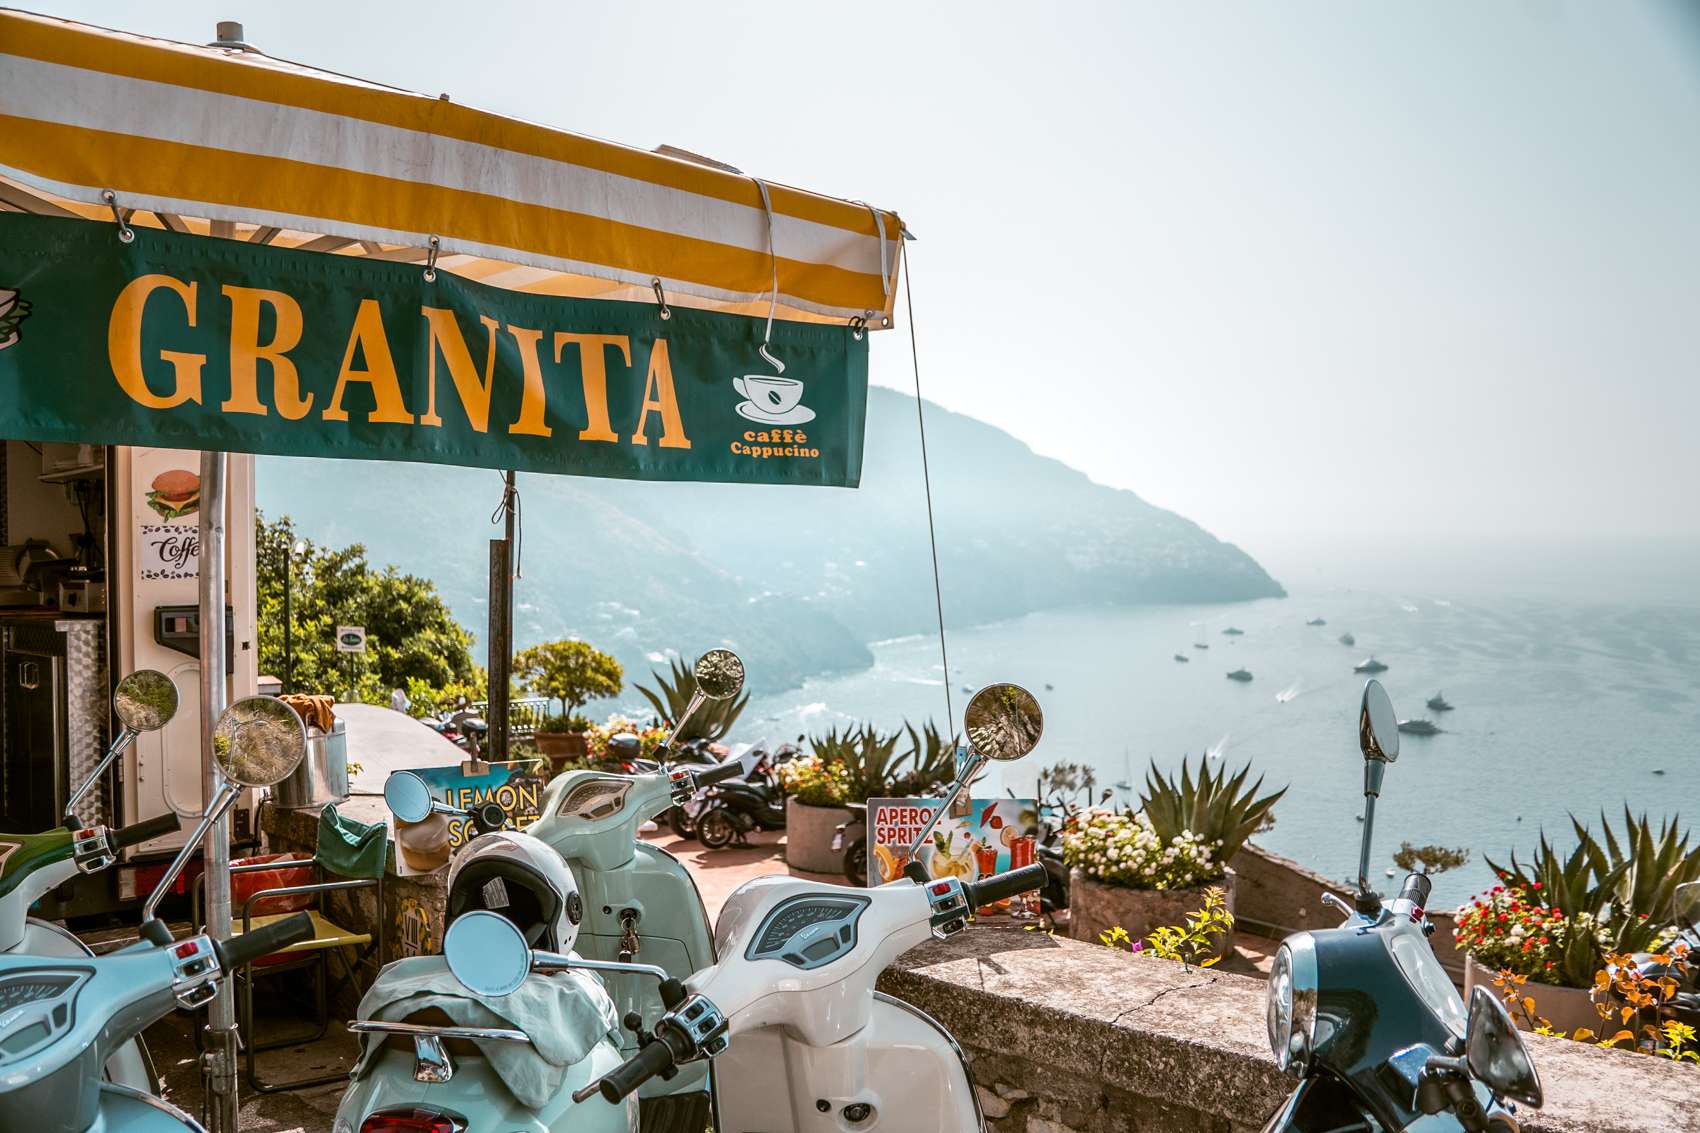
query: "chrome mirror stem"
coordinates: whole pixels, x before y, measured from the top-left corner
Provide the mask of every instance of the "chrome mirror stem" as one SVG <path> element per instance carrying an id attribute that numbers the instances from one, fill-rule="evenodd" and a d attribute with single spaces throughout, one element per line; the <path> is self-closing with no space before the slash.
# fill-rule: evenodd
<path id="1" fill-rule="evenodd" d="M 208 829 L 227 812 L 236 799 L 241 789 L 236 783 L 226 781 L 214 798 L 213 803 L 190 834 L 183 846 L 144 904 L 142 911 L 142 920 L 144 924 L 154 918 L 155 910 L 194 853 Z"/>
<path id="2" fill-rule="evenodd" d="M 138 733 L 125 726 L 118 734 L 102 759 L 71 796 L 67 802 L 64 814 L 67 819 L 78 821 L 75 809 L 76 805 L 95 785 L 119 755 L 131 745 Z"/>
<path id="3" fill-rule="evenodd" d="M 916 861 L 919 851 L 939 821 L 951 808 L 958 796 L 986 761 L 986 757 L 974 749 L 970 749 L 954 783 L 944 799 L 943 805 L 933 812 L 910 847 L 908 854 L 910 862 Z"/>

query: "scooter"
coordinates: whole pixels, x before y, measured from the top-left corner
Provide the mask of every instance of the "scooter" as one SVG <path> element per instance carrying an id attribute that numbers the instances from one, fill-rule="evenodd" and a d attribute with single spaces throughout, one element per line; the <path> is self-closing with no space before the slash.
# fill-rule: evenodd
<path id="1" fill-rule="evenodd" d="M 878 976 L 897 956 L 930 939 L 963 931 L 974 909 L 1041 887 L 1044 869 L 1035 864 L 970 883 L 953 878 L 918 880 L 916 873 L 872 889 L 855 889 L 775 876 L 749 881 L 730 897 L 716 929 L 720 960 L 686 980 L 686 999 L 669 1007 L 633 1058 L 576 1093 L 617 1103 L 652 1079 L 713 1060 L 718 1129 L 729 1130 L 879 1130 L 883 1133 L 981 1133 L 984 1123 L 963 1053 L 947 1031 L 925 1014 L 874 989 Z M 985 759 L 1016 759 L 1030 751 L 1043 729 L 1038 702 L 1016 685 L 993 685 L 977 694 L 968 710 L 969 760 L 949 797 L 954 798 Z"/>
<path id="2" fill-rule="evenodd" d="M 1678 930 L 1677 937 L 1663 948 L 1660 954 L 1638 954 L 1634 957 L 1638 971 L 1645 978 L 1657 980 L 1676 973 L 1677 991 L 1669 998 L 1665 1009 L 1673 1017 L 1692 1026 L 1700 1027 L 1700 881 L 1692 881 L 1676 886 L 1672 897 L 1672 914 Z M 1663 957 L 1674 955 L 1679 945 L 1685 948 L 1681 966 L 1664 962 Z"/>
<path id="3" fill-rule="evenodd" d="M 831 843 L 832 852 L 842 854 L 844 875 L 851 885 L 865 888 L 868 878 L 866 832 L 867 824 L 867 806 L 865 802 L 847 802 L 844 807 L 851 812 L 852 818 L 846 822 L 836 825 Z"/>
<path id="4" fill-rule="evenodd" d="M 273 697 L 252 697 L 236 702 L 222 714 L 215 728 L 215 755 L 226 781 L 144 905 L 139 942 L 103 957 L 0 957 L 0 1063 L 0 1129 L 55 1133 L 203 1133 L 203 1127 L 189 1115 L 145 1091 L 104 1079 L 96 1070 L 138 1037 L 144 1028 L 175 1009 L 196 1010 L 216 995 L 219 982 L 247 963 L 314 935 L 312 918 L 304 912 L 225 941 L 202 934 L 178 942 L 153 914 L 212 824 L 230 809 L 242 789 L 269 786 L 290 775 L 306 753 L 306 730 L 293 711 Z"/>
<path id="5" fill-rule="evenodd" d="M 37 835 L 0 834 L 0 953 L 80 960 L 94 955 L 80 939 L 56 923 L 28 916 L 31 908 L 45 895 L 78 875 L 95 873 L 113 866 L 121 850 L 179 830 L 180 822 L 175 813 L 115 830 L 102 825 L 82 827 L 74 808 L 140 733 L 159 730 L 173 717 L 178 705 L 177 689 L 167 676 L 151 670 L 139 670 L 118 682 L 111 705 L 122 726 L 105 755 L 67 801 L 65 826 Z M 158 1094 L 157 1075 L 140 1036 L 115 1048 L 104 1069 L 108 1081 L 146 1093 Z"/>
<path id="6" fill-rule="evenodd" d="M 719 849 L 735 841 L 743 845 L 748 834 L 756 830 L 783 830 L 786 826 L 786 796 L 772 776 L 772 764 L 787 758 L 796 749 L 782 748 L 780 752 L 770 756 L 764 754 L 748 775 L 735 776 L 707 789 L 705 806 L 696 819 L 697 838 L 706 849 Z"/>
<path id="7" fill-rule="evenodd" d="M 1375 804 L 1387 769 L 1399 752 L 1397 717 L 1385 689 L 1373 678 L 1365 684 L 1359 715 L 1359 742 L 1364 761 L 1364 815 L 1357 894 L 1352 905 L 1328 892 L 1322 899 L 1345 917 L 1340 927 L 1292 934 L 1277 949 L 1268 983 L 1266 1021 L 1276 1065 L 1301 1081 L 1264 1127 L 1264 1133 L 1320 1133 L 1344 1130 L 1405 1130 L 1516 1133 L 1515 1104 L 1540 1107 L 1544 1096 L 1536 1069 L 1505 1007 L 1489 989 L 1477 986 L 1467 1008 L 1426 940 L 1435 929 L 1424 913 L 1432 883 L 1424 874 L 1410 874 L 1392 903 L 1385 905 L 1367 881 Z"/>
<path id="8" fill-rule="evenodd" d="M 744 669 L 740 658 L 726 649 L 706 651 L 693 667 L 697 688 L 669 737 L 655 753 L 659 767 L 654 772 L 626 774 L 587 770 L 566 772 L 548 783 L 540 803 L 541 817 L 525 831 L 553 847 L 572 869 L 584 904 L 584 921 L 577 939 L 578 952 L 590 960 L 651 963 L 677 979 L 714 962 L 714 944 L 702 899 L 689 872 L 673 855 L 636 837 L 639 825 L 686 801 L 700 788 L 737 775 L 742 765 L 734 761 L 710 767 L 673 767 L 668 760 L 676 735 L 706 699 L 734 697 L 743 687 Z M 703 1067 L 690 1067 L 670 1081 L 652 1083 L 642 1094 L 644 1130 L 701 1133 L 708 1111 L 706 1075 Z M 621 1017 L 636 1014 L 649 1025 L 663 1011 L 646 979 L 612 973 L 604 981 Z M 622 1050 L 635 1052 L 636 1039 L 627 1035 Z"/>
<path id="9" fill-rule="evenodd" d="M 706 792 L 699 791 L 686 802 L 669 808 L 664 820 L 675 836 L 686 841 L 696 839 L 696 821 L 707 806 Z M 718 763 L 740 758 L 754 746 L 746 743 L 734 746 L 723 760 L 715 754 L 712 744 L 705 738 L 699 738 L 681 746 L 679 762 L 696 762 L 711 766 Z M 622 770 L 649 770 L 653 768 L 627 768 Z"/>

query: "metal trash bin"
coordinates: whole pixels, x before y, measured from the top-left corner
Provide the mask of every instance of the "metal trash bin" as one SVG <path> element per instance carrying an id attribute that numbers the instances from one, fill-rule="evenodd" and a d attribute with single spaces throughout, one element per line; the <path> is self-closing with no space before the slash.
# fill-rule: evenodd
<path id="1" fill-rule="evenodd" d="M 275 805 L 282 809 L 310 809 L 346 800 L 349 790 L 346 725 L 339 719 L 334 722 L 332 732 L 328 735 L 313 726 L 308 729 L 306 756 L 293 774 L 272 788 Z"/>

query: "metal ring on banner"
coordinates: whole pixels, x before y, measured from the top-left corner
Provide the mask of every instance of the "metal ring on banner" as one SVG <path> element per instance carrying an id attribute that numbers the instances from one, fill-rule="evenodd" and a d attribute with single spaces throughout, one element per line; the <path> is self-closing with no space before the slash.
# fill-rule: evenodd
<path id="1" fill-rule="evenodd" d="M 429 236 L 428 245 L 429 249 L 427 262 L 423 275 L 426 282 L 434 282 L 436 278 L 436 267 L 441 245 L 440 237 L 436 235 Z"/>
<path id="2" fill-rule="evenodd" d="M 854 316 L 849 320 L 849 324 L 853 338 L 857 341 L 861 341 L 865 336 L 867 323 L 865 318 L 861 316 Z"/>
<path id="3" fill-rule="evenodd" d="M 784 372 L 785 364 L 770 352 L 771 333 L 776 311 L 779 292 L 773 211 L 768 189 L 764 181 L 759 178 L 753 178 L 758 188 L 766 216 L 772 280 L 772 295 L 762 344 L 757 351 L 780 375 Z"/>
<path id="4" fill-rule="evenodd" d="M 664 292 L 662 282 L 658 277 L 653 277 L 652 286 L 659 307 L 658 316 L 664 321 L 670 319 L 672 313 L 667 303 Z"/>
<path id="5" fill-rule="evenodd" d="M 127 244 L 132 243 L 135 239 L 135 232 L 128 224 L 118 205 L 115 192 L 110 189 L 104 189 L 101 194 L 102 200 L 110 207 L 115 222 L 118 228 L 120 242 Z"/>

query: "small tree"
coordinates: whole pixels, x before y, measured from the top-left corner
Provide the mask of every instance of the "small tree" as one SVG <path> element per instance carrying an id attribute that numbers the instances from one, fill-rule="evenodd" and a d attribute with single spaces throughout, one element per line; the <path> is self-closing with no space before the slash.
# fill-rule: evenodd
<path id="1" fill-rule="evenodd" d="M 514 673 L 532 692 L 561 701 L 563 715 L 572 717 L 587 700 L 617 696 L 623 687 L 623 669 L 615 659 L 582 641 L 571 639 L 544 643 L 520 651 L 514 658 Z"/>
<path id="2" fill-rule="evenodd" d="M 1409 841 L 1405 841 L 1393 856 L 1394 865 L 1408 873 L 1438 874 L 1461 866 L 1467 862 L 1470 852 L 1466 847 L 1450 848 L 1434 845 L 1413 846 Z"/>

